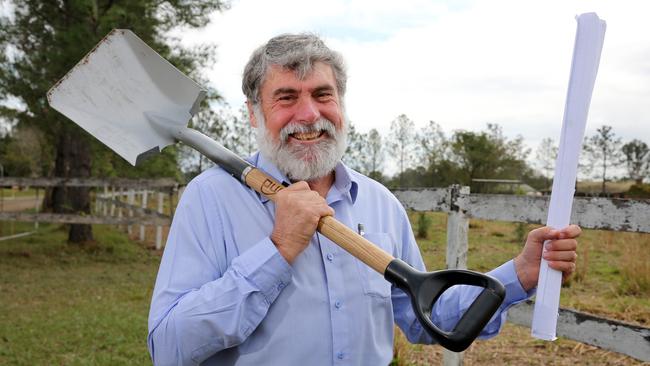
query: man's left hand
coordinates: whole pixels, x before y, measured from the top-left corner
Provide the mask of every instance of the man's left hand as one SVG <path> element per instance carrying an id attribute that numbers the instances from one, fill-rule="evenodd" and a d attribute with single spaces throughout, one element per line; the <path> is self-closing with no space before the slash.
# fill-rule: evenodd
<path id="1" fill-rule="evenodd" d="M 518 278 L 524 290 L 528 291 L 537 286 L 541 260 L 542 256 L 548 262 L 549 267 L 563 272 L 563 280 L 568 279 L 575 270 L 576 266 L 577 252 L 576 254 L 577 242 L 576 238 L 580 235 L 581 231 L 580 227 L 576 225 L 571 225 L 561 230 L 556 230 L 549 227 L 544 227 L 533 230 L 528 234 L 525 246 L 522 251 L 514 260 L 515 267 Z M 548 241 L 543 251 L 545 241 Z"/>

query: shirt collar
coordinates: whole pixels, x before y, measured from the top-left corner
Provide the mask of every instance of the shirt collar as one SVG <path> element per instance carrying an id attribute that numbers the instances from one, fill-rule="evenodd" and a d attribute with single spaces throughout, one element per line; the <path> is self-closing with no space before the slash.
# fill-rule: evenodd
<path id="1" fill-rule="evenodd" d="M 340 161 L 335 168 L 335 181 L 327 196 L 328 203 L 336 201 L 342 196 L 350 200 L 353 204 L 356 200 L 358 189 L 358 184 L 355 176 L 347 166 Z M 290 181 L 271 161 L 258 151 L 246 160 L 281 183 L 290 185 Z M 262 203 L 266 203 L 269 199 L 263 195 L 257 193 Z"/>

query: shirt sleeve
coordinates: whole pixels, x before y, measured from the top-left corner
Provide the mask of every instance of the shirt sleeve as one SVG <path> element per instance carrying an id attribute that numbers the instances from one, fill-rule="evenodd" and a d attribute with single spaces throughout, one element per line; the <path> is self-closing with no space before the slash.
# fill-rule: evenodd
<path id="1" fill-rule="evenodd" d="M 507 310 L 512 306 L 527 299 L 534 294 L 534 290 L 527 292 L 523 289 L 518 279 L 514 266 L 515 261 L 511 260 L 487 273 L 501 282 L 506 290 L 506 297 L 500 307 L 480 334 L 479 338 L 484 339 L 496 336 L 506 321 Z M 445 331 L 451 331 L 482 290 L 482 288 L 471 286 L 459 285 L 451 288 L 444 292 L 436 302 L 432 310 L 432 321 L 436 326 Z M 410 299 L 402 290 L 393 287 L 392 298 L 395 321 L 410 342 L 415 343 L 430 344 L 435 342 L 428 334 L 417 319 L 413 310 Z M 418 270 L 425 270 L 421 256 L 408 221 L 404 221 L 402 225 L 402 243 L 405 243 L 401 251 L 402 259 Z"/>
<path id="2" fill-rule="evenodd" d="M 291 280 L 291 268 L 267 236 L 234 259 L 226 269 L 222 271 L 215 254 L 223 251 L 223 230 L 218 217 L 211 216 L 212 224 L 208 227 L 199 188 L 190 184 L 185 191 L 175 214 L 156 282 L 149 317 L 148 346 L 154 365 L 179 365 L 198 364 L 219 351 L 241 344 L 263 320 L 270 306 L 282 290 Z"/>

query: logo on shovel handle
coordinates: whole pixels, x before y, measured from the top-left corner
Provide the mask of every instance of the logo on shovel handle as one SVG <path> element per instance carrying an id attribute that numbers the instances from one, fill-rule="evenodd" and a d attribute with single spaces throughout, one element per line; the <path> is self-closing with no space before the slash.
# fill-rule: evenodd
<path id="1" fill-rule="evenodd" d="M 266 179 L 262 184 L 261 189 L 261 193 L 267 196 L 276 194 L 276 193 L 282 189 L 283 189 L 283 186 L 269 179 Z"/>

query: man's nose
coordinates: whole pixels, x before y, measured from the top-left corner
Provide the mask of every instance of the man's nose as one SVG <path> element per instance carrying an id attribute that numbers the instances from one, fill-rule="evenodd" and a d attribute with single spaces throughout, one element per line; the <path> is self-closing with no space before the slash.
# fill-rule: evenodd
<path id="1" fill-rule="evenodd" d="M 314 122 L 318 120 L 320 116 L 320 112 L 317 105 L 315 101 L 310 98 L 300 98 L 296 106 L 295 120 L 299 121 L 310 122 Z"/>

